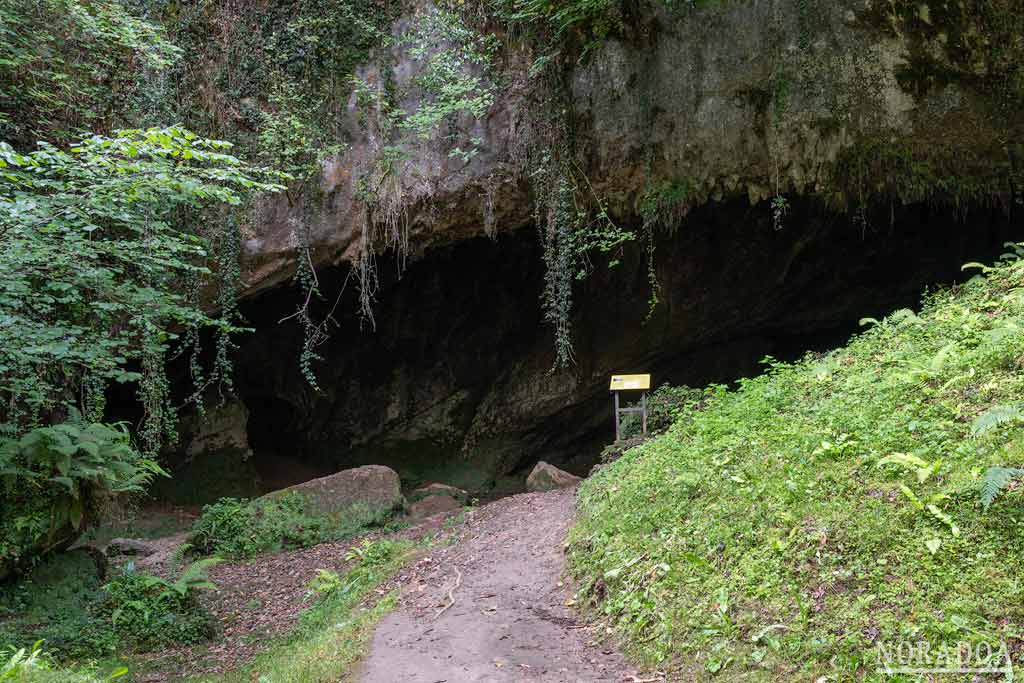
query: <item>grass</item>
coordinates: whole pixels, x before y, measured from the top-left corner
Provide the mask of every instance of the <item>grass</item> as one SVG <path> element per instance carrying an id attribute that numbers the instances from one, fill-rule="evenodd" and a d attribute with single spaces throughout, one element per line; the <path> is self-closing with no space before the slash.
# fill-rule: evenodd
<path id="1" fill-rule="evenodd" d="M 570 562 L 587 603 L 604 616 L 635 657 L 685 680 L 804 681 L 880 681 L 919 680 L 875 672 L 884 650 L 902 642 L 929 642 L 934 650 L 961 642 L 1022 649 L 1024 619 L 1024 494 L 1012 485 L 985 511 L 978 494 L 987 467 L 1024 465 L 1024 419 L 1002 420 L 983 433 L 972 434 L 972 426 L 986 410 L 1019 401 L 1024 394 L 1024 264 L 1010 256 L 969 283 L 927 295 L 920 314 L 905 310 L 878 321 L 844 347 L 791 364 L 771 362 L 764 376 L 741 381 L 737 388 L 709 387 L 702 405 L 685 412 L 666 434 L 634 449 L 587 481 L 581 490 L 578 523 L 570 536 Z"/>
<path id="2" fill-rule="evenodd" d="M 7 681 L 11 683 L 98 683 L 115 680 L 125 673 L 123 668 L 101 677 L 92 669 L 73 670 L 57 666 L 50 655 L 43 650 L 41 642 L 37 642 L 30 648 L 0 650 L 0 681 Z"/>
<path id="3" fill-rule="evenodd" d="M 356 565 L 343 577 L 332 576 L 330 581 L 319 580 L 317 590 L 321 596 L 320 601 L 302 615 L 298 628 L 272 645 L 249 666 L 225 675 L 202 679 L 210 683 L 335 683 L 351 676 L 354 665 L 362 658 L 376 622 L 395 605 L 396 596 L 394 592 L 374 600 L 372 595 L 379 585 L 397 573 L 413 555 L 413 544 L 403 541 L 378 540 L 358 546 L 349 555 Z"/>
<path id="4" fill-rule="evenodd" d="M 117 635 L 107 619 L 100 619 L 96 613 L 106 596 L 93 559 L 83 551 L 54 556 L 44 562 L 20 582 L 0 588 L 0 647 L 31 650 L 34 641 L 43 640 L 46 652 L 65 660 L 83 661 L 113 656 L 117 643 Z M 43 656 L 38 662 L 49 661 Z"/>

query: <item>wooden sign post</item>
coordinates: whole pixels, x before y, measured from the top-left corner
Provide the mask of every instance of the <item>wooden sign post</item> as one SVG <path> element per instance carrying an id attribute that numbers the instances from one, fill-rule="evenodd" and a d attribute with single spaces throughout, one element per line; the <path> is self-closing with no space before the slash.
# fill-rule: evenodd
<path id="1" fill-rule="evenodd" d="M 625 413 L 642 413 L 642 433 L 645 438 L 647 434 L 647 409 L 646 400 L 647 392 L 650 388 L 650 374 L 635 374 L 633 375 L 613 375 L 611 379 L 610 388 L 614 395 L 616 441 L 622 440 L 620 416 Z M 620 407 L 620 391 L 641 391 L 641 406 L 625 407 Z"/>

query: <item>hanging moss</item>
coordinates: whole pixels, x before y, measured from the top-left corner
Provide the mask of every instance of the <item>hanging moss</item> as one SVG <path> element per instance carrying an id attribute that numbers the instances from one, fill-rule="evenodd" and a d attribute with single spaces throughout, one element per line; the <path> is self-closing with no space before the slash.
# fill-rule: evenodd
<path id="1" fill-rule="evenodd" d="M 876 138 L 862 141 L 843 151 L 837 159 L 832 170 L 833 185 L 829 195 L 831 203 L 840 208 L 862 211 L 869 205 L 881 201 L 895 201 L 901 204 L 922 203 L 938 206 L 947 206 L 961 212 L 971 205 L 992 206 L 1008 206 L 1013 200 L 1015 190 L 1012 169 L 1008 166 L 990 165 L 970 165 L 967 159 L 934 153 L 930 156 L 915 152 L 908 143 Z"/>

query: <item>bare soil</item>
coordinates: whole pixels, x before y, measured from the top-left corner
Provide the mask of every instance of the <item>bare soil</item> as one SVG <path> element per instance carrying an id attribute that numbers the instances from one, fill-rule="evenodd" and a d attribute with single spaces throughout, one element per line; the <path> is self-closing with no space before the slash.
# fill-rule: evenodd
<path id="1" fill-rule="evenodd" d="M 580 621 L 573 607 L 573 593 L 565 574 L 564 538 L 574 514 L 575 490 L 558 491 L 517 495 L 492 503 L 468 516 L 457 544 L 435 551 L 406 579 L 399 607 L 379 623 L 368 654 L 356 679 L 366 683 L 458 683 L 478 681 L 540 681 L 554 683 L 638 680 L 634 671 L 616 650 L 601 644 L 597 628 Z"/>

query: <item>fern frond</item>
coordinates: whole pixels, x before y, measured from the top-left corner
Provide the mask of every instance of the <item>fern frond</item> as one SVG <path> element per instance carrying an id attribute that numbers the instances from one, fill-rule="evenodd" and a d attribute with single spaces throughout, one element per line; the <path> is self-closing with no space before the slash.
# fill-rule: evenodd
<path id="1" fill-rule="evenodd" d="M 899 465 L 909 469 L 926 468 L 930 467 L 930 463 L 914 455 L 900 452 L 896 452 L 880 459 L 877 464 L 879 467 L 884 465 L 891 464 Z"/>
<path id="2" fill-rule="evenodd" d="M 223 561 L 219 558 L 214 557 L 204 559 L 194 562 L 184 569 L 179 578 L 174 582 L 173 586 L 176 591 L 182 594 L 186 593 L 191 589 L 212 589 L 216 588 L 216 584 L 209 579 L 208 572 L 209 568 Z"/>
<path id="3" fill-rule="evenodd" d="M 980 497 L 983 507 L 987 510 L 995 499 L 1013 480 L 1024 476 L 1024 468 L 990 467 L 984 474 L 980 491 Z"/>
<path id="4" fill-rule="evenodd" d="M 915 322 L 919 322 L 920 320 L 919 316 L 912 309 L 904 308 L 905 309 L 900 309 L 894 312 L 887 317 L 887 320 L 892 323 Z"/>
<path id="5" fill-rule="evenodd" d="M 924 512 L 925 508 L 923 503 L 915 493 L 908 487 L 904 484 L 900 482 L 899 487 L 900 491 L 906 496 L 916 508 Z"/>
<path id="6" fill-rule="evenodd" d="M 999 425 L 1024 419 L 1024 410 L 1022 410 L 1020 404 L 1003 404 L 991 408 L 985 411 L 976 418 L 972 424 L 971 429 L 971 434 L 972 438 L 976 438 Z"/>
<path id="7" fill-rule="evenodd" d="M 933 374 L 937 374 L 943 370 L 949 357 L 956 347 L 956 342 L 950 342 L 941 348 L 929 362 L 929 368 Z"/>

